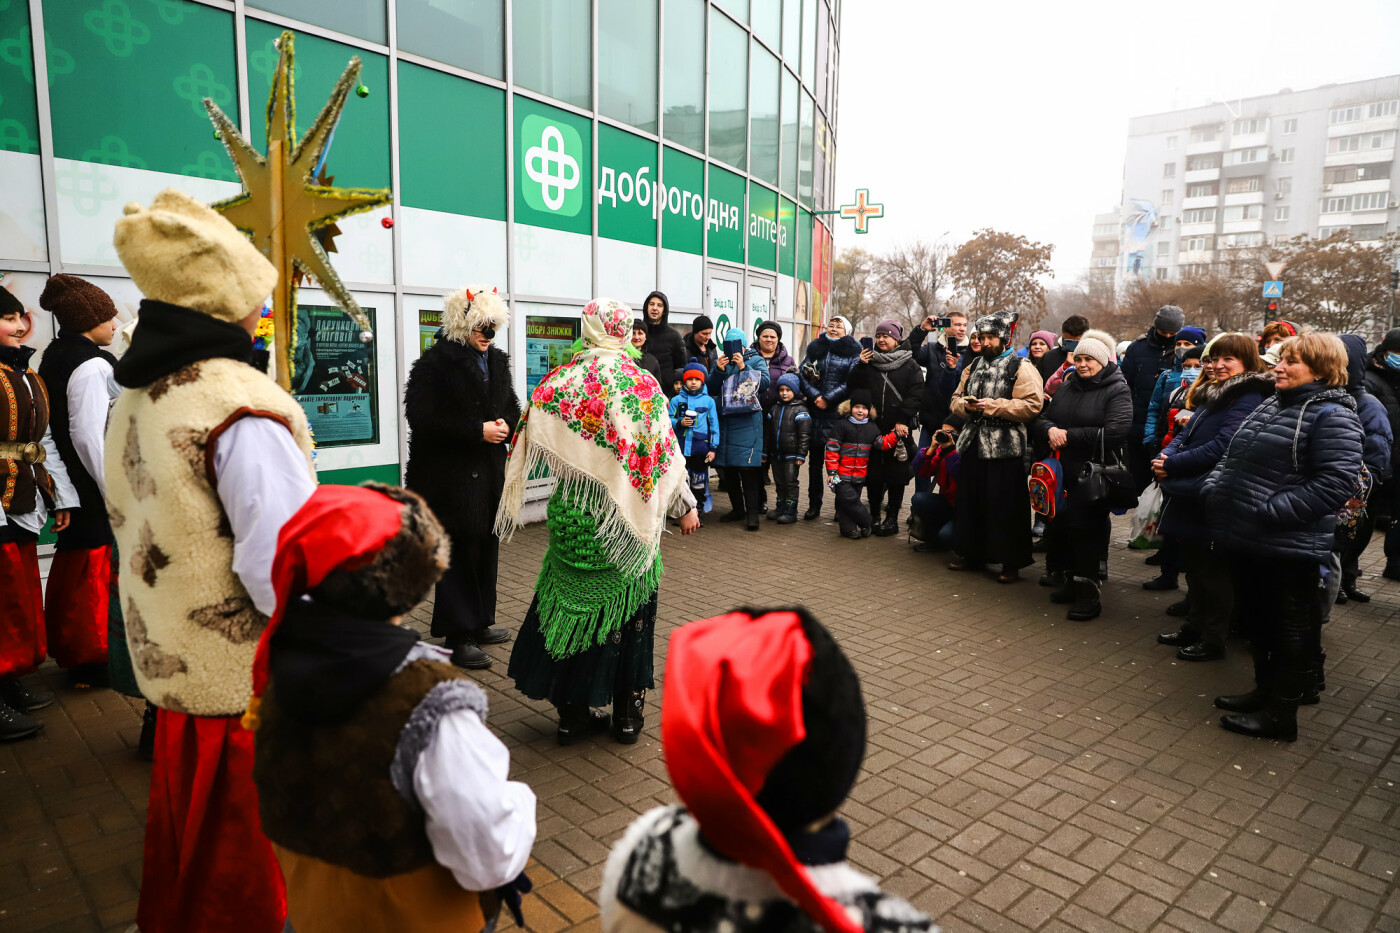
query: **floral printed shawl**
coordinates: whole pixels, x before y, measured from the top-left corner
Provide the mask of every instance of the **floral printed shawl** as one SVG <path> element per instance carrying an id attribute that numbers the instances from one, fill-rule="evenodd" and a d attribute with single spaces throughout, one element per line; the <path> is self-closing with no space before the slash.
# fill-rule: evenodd
<path id="1" fill-rule="evenodd" d="M 527 480 L 546 465 L 563 493 L 576 502 L 586 504 L 598 518 L 598 544 L 621 572 L 640 574 L 648 570 L 658 553 L 668 511 L 687 486 L 684 460 L 667 413 L 667 401 L 657 381 L 623 351 L 631 335 L 633 311 L 617 300 L 598 298 L 583 309 L 583 350 L 542 378 L 514 434 L 494 532 L 507 542 L 517 526 L 524 501 Z"/>

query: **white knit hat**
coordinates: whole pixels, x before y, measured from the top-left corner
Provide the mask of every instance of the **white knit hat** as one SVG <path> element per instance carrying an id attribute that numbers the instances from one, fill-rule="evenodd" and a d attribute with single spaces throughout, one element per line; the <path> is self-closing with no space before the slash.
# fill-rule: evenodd
<path id="1" fill-rule="evenodd" d="M 157 195 L 149 209 L 136 202 L 128 203 L 115 225 L 114 246 L 134 283 L 147 298 L 192 309 L 225 321 L 239 322 L 261 308 L 277 283 L 278 272 L 248 238 L 219 213 L 189 195 L 169 187 Z"/>
<path id="2" fill-rule="evenodd" d="M 1100 339 L 1090 337 L 1081 339 L 1072 354 L 1077 357 L 1081 355 L 1088 356 L 1098 361 L 1101 366 L 1106 366 L 1110 361 L 1112 353 L 1109 346 L 1105 345 Z"/>

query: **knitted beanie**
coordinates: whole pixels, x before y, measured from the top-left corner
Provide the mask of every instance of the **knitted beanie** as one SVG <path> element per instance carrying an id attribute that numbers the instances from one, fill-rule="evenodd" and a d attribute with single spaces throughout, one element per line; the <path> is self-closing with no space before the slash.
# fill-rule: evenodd
<path id="1" fill-rule="evenodd" d="M 877 326 L 876 331 L 876 336 L 888 336 L 893 338 L 898 341 L 903 339 L 903 325 L 896 320 L 890 319 L 881 321 Z"/>
<path id="2" fill-rule="evenodd" d="M 765 320 L 758 325 L 755 333 L 756 337 L 761 337 L 766 330 L 770 330 L 774 331 L 779 341 L 782 341 L 783 333 L 781 326 L 772 320 Z"/>
<path id="3" fill-rule="evenodd" d="M 23 304 L 15 295 L 5 288 L 0 287 L 0 316 L 5 316 L 17 314 L 22 316 L 25 312 Z"/>
<path id="4" fill-rule="evenodd" d="M 859 405 L 869 408 L 873 406 L 873 396 L 868 390 L 861 388 L 857 388 L 850 392 L 848 398 L 853 407 Z"/>
<path id="5" fill-rule="evenodd" d="M 702 314 L 694 318 L 692 322 L 692 334 L 707 330 L 712 330 L 714 326 L 713 321 L 707 316 Z"/>
<path id="6" fill-rule="evenodd" d="M 117 310 L 111 298 L 104 290 L 83 279 L 67 274 L 57 274 L 49 278 L 39 300 L 40 306 L 53 314 L 58 323 L 60 330 L 77 333 L 84 333 L 116 317 Z"/>
<path id="7" fill-rule="evenodd" d="M 1088 329 L 1081 336 L 1081 341 L 1085 339 L 1096 339 L 1110 350 L 1110 361 L 1116 362 L 1121 358 L 1116 348 L 1119 345 L 1112 336 L 1104 331 L 1095 329 Z"/>
<path id="8" fill-rule="evenodd" d="M 1387 332 L 1378 349 L 1385 352 L 1400 352 L 1400 328 L 1396 328 Z"/>
<path id="9" fill-rule="evenodd" d="M 1031 335 L 1030 342 L 1038 338 L 1045 342 L 1048 349 L 1054 348 L 1058 342 L 1057 337 L 1054 333 L 1044 330 L 1035 332 Z"/>
<path id="10" fill-rule="evenodd" d="M 1160 332 L 1170 334 L 1177 334 L 1185 324 L 1185 313 L 1180 307 L 1173 305 L 1163 305 L 1158 310 L 1154 318 L 1153 327 Z"/>
<path id="11" fill-rule="evenodd" d="M 708 376 L 708 370 L 702 362 L 693 359 L 682 369 L 681 379 L 698 378 L 704 381 Z"/>
<path id="12" fill-rule="evenodd" d="M 779 377 L 776 384 L 777 388 L 788 387 L 795 395 L 800 397 L 800 380 L 798 376 L 795 372 L 788 372 Z"/>
<path id="13" fill-rule="evenodd" d="M 1111 360 L 1111 349 L 1097 338 L 1082 338 L 1072 353 L 1076 357 L 1083 355 L 1094 359 L 1102 366 L 1106 366 Z"/>
<path id="14" fill-rule="evenodd" d="M 240 322 L 261 307 L 277 284 L 278 272 L 245 235 L 219 213 L 181 191 L 169 187 L 157 195 L 148 209 L 135 202 L 128 203 L 115 227 L 114 244 L 120 259 L 138 288 L 147 298 L 195 310 L 227 322 Z"/>
<path id="15" fill-rule="evenodd" d="M 450 541 L 439 522 L 421 497 L 406 489 L 370 481 L 363 486 L 401 504 L 400 515 L 401 527 L 367 563 L 343 566 L 331 571 L 313 591 L 317 601 L 361 617 L 389 619 L 406 613 L 422 601 L 447 567 Z"/>

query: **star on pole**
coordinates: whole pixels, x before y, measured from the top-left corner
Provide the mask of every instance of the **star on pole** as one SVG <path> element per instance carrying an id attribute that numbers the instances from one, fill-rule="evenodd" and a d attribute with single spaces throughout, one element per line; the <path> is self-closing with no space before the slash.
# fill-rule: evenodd
<path id="1" fill-rule="evenodd" d="M 274 342 L 277 350 L 276 378 L 281 387 L 290 390 L 296 335 L 296 270 L 311 276 L 360 328 L 363 342 L 373 340 L 369 320 L 338 276 L 315 233 L 341 219 L 391 202 L 390 189 L 343 188 L 320 184 L 313 175 L 340 117 L 347 98 L 358 79 L 362 61 L 352 58 L 317 118 L 299 143 L 296 137 L 295 119 L 293 34 L 284 31 L 278 43 L 280 53 L 267 106 L 267 155 L 260 155 L 217 105 L 207 97 L 203 101 L 243 184 L 243 193 L 211 205 L 251 238 L 278 270 L 279 278 L 273 297 Z"/>

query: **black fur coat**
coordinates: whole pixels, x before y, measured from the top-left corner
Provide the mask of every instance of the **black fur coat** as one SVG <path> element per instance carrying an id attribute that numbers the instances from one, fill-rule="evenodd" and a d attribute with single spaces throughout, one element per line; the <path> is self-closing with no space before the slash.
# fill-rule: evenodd
<path id="1" fill-rule="evenodd" d="M 492 345 L 487 352 L 489 381 L 484 381 L 474 353 L 456 342 L 440 338 L 412 367 L 405 390 L 405 414 L 410 431 L 406 486 L 424 497 L 451 537 L 490 535 L 503 487 L 507 445 L 486 443 L 482 424 L 500 418 L 513 433 L 521 414 L 521 407 L 512 385 L 509 355 Z"/>

